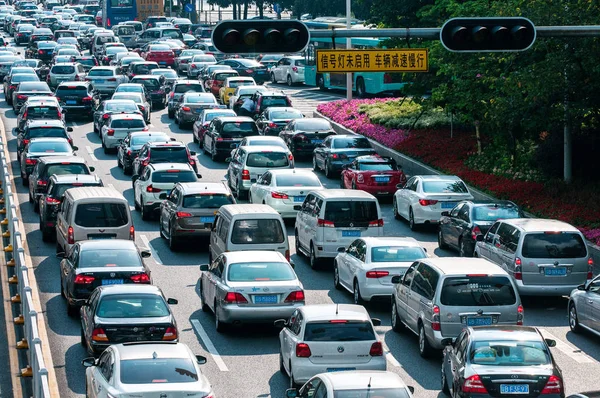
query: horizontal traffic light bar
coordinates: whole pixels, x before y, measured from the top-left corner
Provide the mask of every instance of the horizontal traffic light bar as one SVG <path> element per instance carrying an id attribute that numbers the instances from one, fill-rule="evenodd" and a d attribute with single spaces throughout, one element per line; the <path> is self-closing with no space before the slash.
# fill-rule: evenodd
<path id="1" fill-rule="evenodd" d="M 300 21 L 294 20 L 280 20 L 268 21 L 264 20 L 252 21 L 243 20 L 239 21 L 224 21 L 218 24 L 214 29 L 212 35 L 213 43 L 216 49 L 224 53 L 233 53 L 237 54 L 252 53 L 294 53 L 303 51 L 310 41 L 310 34 L 306 25 Z"/>

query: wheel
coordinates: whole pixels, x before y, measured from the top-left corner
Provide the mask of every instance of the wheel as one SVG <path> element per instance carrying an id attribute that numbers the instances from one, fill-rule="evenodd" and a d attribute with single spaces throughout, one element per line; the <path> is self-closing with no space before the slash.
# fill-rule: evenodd
<path id="1" fill-rule="evenodd" d="M 201 282 L 201 303 L 201 308 L 203 312 L 208 312 L 210 311 L 210 307 L 206 304 L 206 300 L 205 300 L 203 292 L 203 287 Z"/>
<path id="2" fill-rule="evenodd" d="M 444 364 L 442 364 L 441 371 L 441 389 L 444 394 L 449 395 L 450 395 L 450 391 L 447 380 L 446 375 L 444 369 Z"/>
<path id="3" fill-rule="evenodd" d="M 211 159 L 213 162 L 217 162 L 218 160 L 218 156 L 216 152 L 216 150 L 211 150 L 210 154 L 211 158 Z"/>
<path id="4" fill-rule="evenodd" d="M 395 332 L 399 332 L 403 331 L 404 327 L 404 326 L 400 317 L 398 313 L 397 306 L 394 298 L 392 297 L 391 319 L 391 322 L 392 328 Z"/>
<path id="5" fill-rule="evenodd" d="M 355 190 L 357 189 L 355 181 L 353 181 L 352 184 L 352 189 Z"/>
<path id="6" fill-rule="evenodd" d="M 169 245 L 169 249 L 172 251 L 177 251 L 179 248 L 179 240 L 175 237 L 173 231 L 173 229 L 170 225 L 169 230 L 169 237 L 168 241 Z"/>
<path id="7" fill-rule="evenodd" d="M 290 362 L 289 367 L 290 388 L 295 388 L 299 385 L 298 384 L 295 380 L 294 376 L 293 375 L 292 366 Z"/>
<path id="8" fill-rule="evenodd" d="M 43 227 L 40 221 L 40 229 L 42 233 L 42 240 L 45 242 L 51 242 L 53 239 L 53 235 L 52 233 L 53 231 L 54 230 Z"/>
<path id="9" fill-rule="evenodd" d="M 421 322 L 419 322 L 418 336 L 419 344 L 419 352 L 421 356 L 421 357 L 426 358 L 430 357 L 432 355 L 433 349 L 430 344 L 425 334 L 424 328 Z"/>
<path id="10" fill-rule="evenodd" d="M 310 248 L 310 253 L 309 262 L 310 266 L 312 269 L 316 269 L 318 266 L 319 260 L 316 256 L 314 246 L 311 241 Z"/>
<path id="11" fill-rule="evenodd" d="M 279 357 L 280 371 L 282 374 L 287 376 L 287 371 L 285 369 L 283 361 L 283 357 L 281 351 L 281 347 L 280 350 Z"/>
<path id="12" fill-rule="evenodd" d="M 245 198 L 246 192 L 240 189 L 241 183 L 238 182 L 237 186 L 236 187 L 236 196 L 238 200 L 241 200 Z"/>
<path id="13" fill-rule="evenodd" d="M 208 155 L 209 153 L 206 147 L 204 139 L 203 139 L 200 145 L 202 150 L 205 155 Z"/>
<path id="14" fill-rule="evenodd" d="M 363 305 L 365 302 L 362 297 L 360 292 L 360 288 L 357 280 L 355 280 L 353 286 L 353 298 L 354 304 L 359 305 Z"/>
<path id="15" fill-rule="evenodd" d="M 438 231 L 438 245 L 440 249 L 448 249 L 448 245 L 446 244 L 444 240 L 443 235 L 441 228 L 439 228 Z"/>
<path id="16" fill-rule="evenodd" d="M 103 139 L 102 141 L 102 146 L 104 154 L 109 154 L 110 151 L 108 147 L 105 144 Z"/>
<path id="17" fill-rule="evenodd" d="M 142 199 L 140 196 L 140 213 L 142 220 L 146 221 L 150 220 L 151 216 L 151 214 L 148 208 L 148 207 L 143 205 Z"/>
<path id="18" fill-rule="evenodd" d="M 271 73 L 271 82 L 273 83 L 277 83 L 277 81 L 275 77 L 274 73 Z"/>
<path id="19" fill-rule="evenodd" d="M 80 339 L 80 343 L 83 347 L 87 347 L 87 344 L 85 336 L 83 329 L 84 328 L 81 328 Z"/>
<path id="20" fill-rule="evenodd" d="M 31 191 L 32 190 L 28 189 L 28 199 L 29 203 L 33 204 L 34 202 L 33 197 L 31 193 Z"/>
<path id="21" fill-rule="evenodd" d="M 333 178 L 333 174 L 331 170 L 330 169 L 330 165 L 328 161 L 326 161 L 325 164 L 325 168 L 324 170 L 326 178 L 330 179 Z"/>
<path id="22" fill-rule="evenodd" d="M 302 252 L 297 230 L 295 230 L 295 251 L 298 256 L 303 256 L 303 254 Z"/>
<path id="23" fill-rule="evenodd" d="M 412 208 L 410 208 L 409 211 L 409 226 L 411 230 L 411 231 L 415 231 L 417 229 L 417 225 L 415 223 L 414 216 Z"/>
<path id="24" fill-rule="evenodd" d="M 71 305 L 67 300 L 67 313 L 69 317 L 74 317 L 78 315 L 79 313 L 79 307 L 77 306 Z"/>
<path id="25" fill-rule="evenodd" d="M 123 163 L 122 163 L 120 158 L 119 157 L 117 153 L 117 165 L 119 168 L 123 168 Z"/>
<path id="26" fill-rule="evenodd" d="M 339 271 L 337 261 L 334 261 L 334 287 L 339 290 L 341 290 L 341 286 L 339 278 Z"/>
<path id="27" fill-rule="evenodd" d="M 192 134 L 193 136 L 193 142 L 197 144 L 199 143 L 199 141 L 196 135 L 194 133 Z"/>
<path id="28" fill-rule="evenodd" d="M 134 198 L 134 204 L 135 210 L 139 211 L 141 210 L 140 206 L 136 200 Z"/>
<path id="29" fill-rule="evenodd" d="M 342 173 L 340 180 L 340 189 L 346 189 L 345 184 L 345 179 L 343 174 Z"/>
<path id="30" fill-rule="evenodd" d="M 226 328 L 226 324 L 221 321 L 218 314 L 219 313 L 218 308 L 216 301 L 215 300 L 214 307 L 215 323 L 215 327 L 217 332 L 221 333 L 225 332 Z"/>
<path id="31" fill-rule="evenodd" d="M 177 115 L 177 113 L 175 113 L 174 121 L 176 125 L 180 125 L 180 121 Z"/>
<path id="32" fill-rule="evenodd" d="M 569 326 L 572 332 L 577 333 L 581 332 L 581 327 L 579 324 L 577 311 L 575 306 L 574 303 L 570 303 L 569 308 Z"/>
<path id="33" fill-rule="evenodd" d="M 317 166 L 316 156 L 313 156 L 312 163 L 312 168 L 314 172 L 315 170 L 315 172 L 319 170 L 318 164 Z"/>
<path id="34" fill-rule="evenodd" d="M 248 195 L 248 199 L 249 203 L 253 204 L 251 203 L 253 203 L 251 192 L 249 190 Z"/>
<path id="35" fill-rule="evenodd" d="M 366 95 L 365 84 L 363 79 L 362 78 L 358 78 L 356 82 L 356 88 L 357 96 L 360 98 L 364 98 Z"/>
<path id="36" fill-rule="evenodd" d="M 401 218 L 401 216 L 399 212 L 398 213 L 397 201 L 396 203 L 396 198 L 394 195 L 393 202 L 393 214 L 395 219 L 400 220 Z"/>
<path id="37" fill-rule="evenodd" d="M 59 243 L 58 242 L 57 240 L 56 245 L 56 253 L 59 254 L 57 253 L 62 253 L 63 251 L 63 250 Z"/>
<path id="38" fill-rule="evenodd" d="M 133 171 L 133 167 L 131 166 L 125 166 L 123 163 L 123 171 L 125 175 L 131 175 Z"/>
<path id="39" fill-rule="evenodd" d="M 175 112 L 172 110 L 168 110 L 168 117 L 169 119 L 173 119 L 175 115 Z"/>
<path id="40" fill-rule="evenodd" d="M 288 75 L 286 81 L 288 86 L 291 86 L 289 87 L 293 86 L 293 82 L 291 77 L 292 76 Z"/>
<path id="41" fill-rule="evenodd" d="M 471 254 L 467 252 L 465 245 L 462 238 L 459 241 L 459 256 L 462 257 L 469 257 L 473 256 Z"/>
<path id="42" fill-rule="evenodd" d="M 64 287 L 63 282 L 61 277 L 61 287 L 60 289 L 61 297 L 66 299 L 66 296 L 64 291 Z"/>

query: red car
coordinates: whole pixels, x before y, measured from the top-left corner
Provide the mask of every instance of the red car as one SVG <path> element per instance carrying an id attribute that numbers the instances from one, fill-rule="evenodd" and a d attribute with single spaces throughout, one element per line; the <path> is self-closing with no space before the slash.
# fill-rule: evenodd
<path id="1" fill-rule="evenodd" d="M 341 174 L 341 187 L 347 189 L 356 189 L 363 190 L 374 195 L 378 195 L 383 196 L 388 195 L 392 195 L 396 192 L 398 184 L 404 185 L 407 179 L 404 173 L 393 159 L 376 155 L 358 156 L 352 163 L 345 166 Z"/>
<path id="2" fill-rule="evenodd" d="M 208 90 L 217 98 L 219 98 L 220 89 L 223 85 L 227 77 L 232 77 L 239 76 L 238 72 L 231 70 L 218 70 L 213 72 L 211 77 L 207 81 L 206 85 Z"/>
<path id="3" fill-rule="evenodd" d="M 157 62 L 161 67 L 174 66 L 175 55 L 169 46 L 165 44 L 157 44 L 155 45 L 150 45 L 147 50 L 147 51 L 142 53 L 141 55 L 144 60 L 149 61 Z"/>

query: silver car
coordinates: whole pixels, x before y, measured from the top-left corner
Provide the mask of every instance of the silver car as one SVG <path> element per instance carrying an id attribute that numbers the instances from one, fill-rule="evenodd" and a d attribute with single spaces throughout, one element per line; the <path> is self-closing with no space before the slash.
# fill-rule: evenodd
<path id="1" fill-rule="evenodd" d="M 119 114 L 111 114 L 107 124 L 102 127 L 101 134 L 102 145 L 105 154 L 112 151 L 116 152 L 119 145 L 127 136 L 129 133 L 139 131 L 145 131 L 148 129 L 142 115 L 118 113 Z"/>
<path id="2" fill-rule="evenodd" d="M 98 66 L 91 69 L 87 76 L 87 80 L 91 81 L 94 88 L 101 94 L 112 94 L 121 83 L 128 83 L 129 80 L 127 76 L 121 74 L 117 67 L 105 66 Z"/>
<path id="3" fill-rule="evenodd" d="M 85 77 L 85 71 L 82 65 L 78 63 L 58 63 L 53 65 L 49 72 L 48 77 L 48 85 L 52 88 L 56 88 L 60 83 L 70 81 L 83 81 Z"/>
<path id="4" fill-rule="evenodd" d="M 237 252 L 226 252 L 220 255 L 210 264 L 201 265 L 200 290 L 203 311 L 213 311 L 215 315 L 215 324 L 217 332 L 223 332 L 228 324 L 234 324 L 245 322 L 269 323 L 282 318 L 288 319 L 295 310 L 305 304 L 305 299 L 303 286 L 290 264 L 281 253 L 273 251 L 239 251 Z"/>
<path id="5" fill-rule="evenodd" d="M 598 276 L 586 284 L 580 285 L 574 290 L 570 294 L 568 309 L 569 309 L 569 325 L 571 330 L 575 333 L 577 333 L 584 329 L 600 336 L 600 276 Z"/>
<path id="6" fill-rule="evenodd" d="M 190 92 L 181 97 L 179 102 L 177 104 L 175 114 L 175 123 L 179 125 L 181 129 L 187 126 L 191 127 L 195 121 L 199 119 L 199 116 L 204 109 L 217 108 L 221 108 L 215 97 L 212 93 L 200 93 Z"/>
<path id="7" fill-rule="evenodd" d="M 188 69 L 187 70 L 187 74 L 188 78 L 196 78 L 200 75 L 200 70 L 206 66 L 214 65 L 217 62 L 214 56 L 209 54 L 202 54 L 200 55 L 196 55 L 190 60 Z"/>
<path id="8" fill-rule="evenodd" d="M 204 51 L 196 49 L 186 49 L 181 52 L 179 56 L 175 58 L 173 68 L 177 73 L 182 73 L 187 71 L 191 60 L 195 55 L 200 55 L 204 54 Z"/>

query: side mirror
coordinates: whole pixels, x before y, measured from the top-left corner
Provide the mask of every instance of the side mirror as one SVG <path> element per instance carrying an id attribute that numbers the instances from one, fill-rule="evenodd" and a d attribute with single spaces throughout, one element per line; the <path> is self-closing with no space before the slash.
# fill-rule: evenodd
<path id="1" fill-rule="evenodd" d="M 407 387 L 411 394 L 414 394 L 415 388 L 412 386 L 407 386 Z"/>
<path id="2" fill-rule="evenodd" d="M 476 241 L 478 242 L 482 242 L 484 239 L 484 235 L 483 235 L 479 234 L 481 235 L 476 235 Z"/>
<path id="3" fill-rule="evenodd" d="M 341 167 L 344 169 L 348 169 L 350 165 L 349 164 L 345 164 Z"/>
<path id="4" fill-rule="evenodd" d="M 75 152 L 76 151 L 80 149 L 76 146 L 72 146 L 72 148 Z"/>
<path id="5" fill-rule="evenodd" d="M 139 175 L 135 175 L 133 176 L 132 177 L 132 182 L 133 182 L 137 181 L 140 177 Z"/>
<path id="6" fill-rule="evenodd" d="M 225 159 L 225 162 L 229 163 L 229 161 L 230 163 L 232 159 L 233 158 L 229 157 Z"/>
<path id="7" fill-rule="evenodd" d="M 196 174 L 197 178 L 201 179 L 202 177 L 203 176 L 199 173 Z"/>
<path id="8" fill-rule="evenodd" d="M 59 258 L 64 258 L 65 256 L 65 252 L 58 252 L 57 254 L 56 252 L 56 257 Z"/>
<path id="9" fill-rule="evenodd" d="M 585 291 L 586 289 L 586 288 L 585 284 L 582 284 L 577 286 L 577 290 Z"/>
<path id="10" fill-rule="evenodd" d="M 67 113 L 68 111 L 68 109 L 61 109 L 62 113 Z"/>
<path id="11" fill-rule="evenodd" d="M 441 214 L 441 216 L 450 216 L 450 213 L 447 211 L 442 211 Z"/>
<path id="12" fill-rule="evenodd" d="M 208 269 L 209 265 L 207 264 L 203 264 L 199 266 L 200 271 L 204 271 L 204 272 L 208 271 Z"/>
<path id="13" fill-rule="evenodd" d="M 394 275 L 391 280 L 391 281 L 393 284 L 397 284 L 401 283 L 402 279 L 402 276 L 400 275 Z"/>
<path id="14" fill-rule="evenodd" d="M 453 344 L 453 342 L 452 338 L 446 338 L 441 340 L 441 345 L 444 346 L 449 346 Z"/>
<path id="15" fill-rule="evenodd" d="M 203 356 L 200 355 L 196 355 L 196 360 L 198 364 L 202 365 L 207 363 L 207 358 Z"/>
<path id="16" fill-rule="evenodd" d="M 173 298 L 168 298 L 167 300 L 167 304 L 172 305 L 176 305 L 178 304 L 178 300 Z"/>
<path id="17" fill-rule="evenodd" d="M 346 252 L 346 248 L 342 247 L 341 247 L 337 249 L 338 253 L 342 253 Z"/>
<path id="18" fill-rule="evenodd" d="M 93 357 L 87 357 L 81 361 L 82 366 L 87 367 L 95 366 L 96 364 L 96 359 Z"/>
<path id="19" fill-rule="evenodd" d="M 381 321 L 379 318 L 371 318 L 371 323 L 372 321 L 373 326 L 380 326 L 382 322 Z"/>
<path id="20" fill-rule="evenodd" d="M 298 395 L 298 390 L 295 388 L 290 388 L 286 390 L 286 398 L 296 398 Z"/>
<path id="21" fill-rule="evenodd" d="M 402 184 L 397 184 L 396 187 L 398 189 L 403 189 L 404 187 L 404 185 Z"/>
<path id="22" fill-rule="evenodd" d="M 274 322 L 274 326 L 280 328 L 288 327 L 287 326 L 287 320 L 283 319 L 279 319 L 275 321 Z"/>
<path id="23" fill-rule="evenodd" d="M 198 154 L 194 151 L 190 151 L 190 155 L 192 156 L 196 156 Z"/>
<path id="24" fill-rule="evenodd" d="M 95 167 L 94 166 L 90 166 L 89 169 L 92 173 L 93 172 L 95 171 Z"/>
<path id="25" fill-rule="evenodd" d="M 167 198 L 167 194 L 166 193 L 162 193 L 160 194 L 159 195 L 159 199 L 164 200 Z"/>
<path id="26" fill-rule="evenodd" d="M 148 250 L 142 250 L 140 253 L 141 257 L 143 258 L 147 258 L 151 257 L 151 252 Z"/>
<path id="27" fill-rule="evenodd" d="M 550 347 L 555 347 L 556 345 L 556 340 L 552 339 L 545 339 L 546 344 Z"/>

